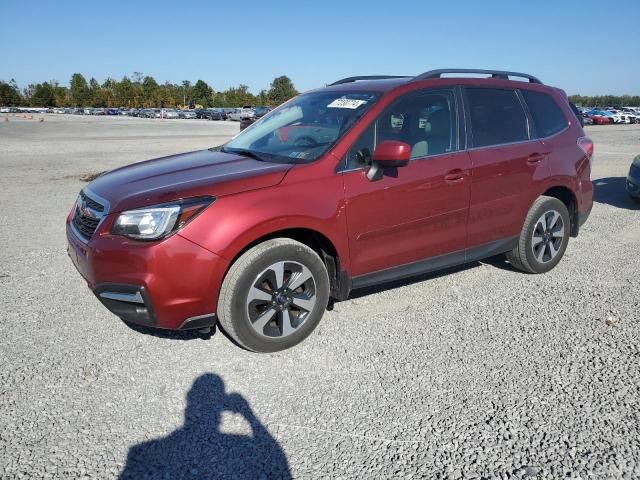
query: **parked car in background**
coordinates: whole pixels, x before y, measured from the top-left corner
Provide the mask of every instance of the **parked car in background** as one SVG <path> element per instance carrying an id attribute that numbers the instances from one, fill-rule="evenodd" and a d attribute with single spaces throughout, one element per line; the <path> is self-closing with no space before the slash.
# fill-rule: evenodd
<path id="1" fill-rule="evenodd" d="M 193 110 L 196 114 L 196 118 L 201 119 L 206 119 L 209 112 L 208 109 L 202 108 L 198 108 Z"/>
<path id="2" fill-rule="evenodd" d="M 629 122 L 627 122 L 633 124 L 640 123 L 640 116 L 635 110 L 628 108 L 624 108 L 619 110 L 619 114 L 620 113 L 628 118 Z"/>
<path id="3" fill-rule="evenodd" d="M 251 107 L 245 106 L 245 107 L 233 109 L 232 113 L 229 115 L 229 119 L 235 121 L 240 121 L 244 117 L 250 118 L 254 117 L 254 112 Z"/>
<path id="4" fill-rule="evenodd" d="M 254 112 L 255 118 L 258 119 L 262 117 L 271 111 L 274 108 L 267 106 L 257 106 L 259 107 L 255 107 Z"/>
<path id="5" fill-rule="evenodd" d="M 585 114 L 582 114 L 582 120 L 583 126 L 589 125 L 593 125 L 594 123 L 593 119 Z"/>
<path id="6" fill-rule="evenodd" d="M 173 109 L 165 109 L 164 112 L 164 118 L 169 119 L 176 119 L 180 118 L 179 112 L 177 110 Z"/>
<path id="7" fill-rule="evenodd" d="M 240 123 L 240 129 L 241 131 L 245 129 L 252 124 L 257 120 L 265 115 L 273 109 L 272 107 L 263 106 L 259 106 L 254 109 L 254 116 L 252 117 L 246 116 L 248 117 L 242 117 Z"/>
<path id="8" fill-rule="evenodd" d="M 608 112 L 600 110 L 594 109 L 589 111 L 585 113 L 593 120 L 594 124 L 599 125 L 610 124 L 615 123 L 612 114 Z"/>
<path id="9" fill-rule="evenodd" d="M 637 155 L 633 161 L 629 171 L 628 176 L 626 180 L 626 190 L 633 200 L 640 202 L 640 155 Z"/>
<path id="10" fill-rule="evenodd" d="M 179 118 L 188 119 L 197 119 L 197 113 L 193 110 L 181 110 L 177 113 L 179 113 Z"/>
<path id="11" fill-rule="evenodd" d="M 606 111 L 614 116 L 619 118 L 619 121 L 615 121 L 615 123 L 629 124 L 633 122 L 632 121 L 629 115 L 617 109 L 609 109 Z"/>
<path id="12" fill-rule="evenodd" d="M 69 257 L 103 306 L 127 322 L 158 328 L 185 330 L 219 325 L 237 344 L 255 352 L 273 352 L 294 346 L 309 336 L 319 323 L 331 299 L 344 301 L 353 289 L 368 287 L 504 253 L 513 267 L 528 273 L 547 273 L 560 262 L 571 238 L 578 235 L 592 208 L 591 158 L 594 146 L 574 117 L 564 92 L 526 74 L 483 70 L 436 70 L 413 77 L 350 77 L 294 98 L 220 147 L 170 156 L 122 167 L 102 175 L 82 189 L 66 220 Z M 469 72 L 488 78 L 468 78 Z"/>
<path id="13" fill-rule="evenodd" d="M 578 108 L 573 102 L 569 102 L 571 109 L 575 115 L 581 126 L 584 126 L 585 124 L 584 118 L 581 111 Z"/>
<path id="14" fill-rule="evenodd" d="M 603 113 L 608 116 L 612 121 L 612 123 L 617 124 L 622 123 L 626 123 L 626 119 L 620 114 L 614 111 L 608 110 L 603 110 Z"/>
<path id="15" fill-rule="evenodd" d="M 207 113 L 205 117 L 209 120 L 225 120 L 226 115 L 224 113 L 221 109 L 217 109 L 213 108 L 215 109 L 208 109 Z"/>

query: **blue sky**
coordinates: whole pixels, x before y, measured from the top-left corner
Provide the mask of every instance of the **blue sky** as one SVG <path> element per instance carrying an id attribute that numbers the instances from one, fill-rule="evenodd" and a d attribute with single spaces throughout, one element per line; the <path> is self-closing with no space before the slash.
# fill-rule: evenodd
<path id="1" fill-rule="evenodd" d="M 546 83 L 563 88 L 570 94 L 640 94 L 640 0 L 533 1 L 529 2 L 488 0 L 412 1 L 314 1 L 192 0 L 154 1 L 46 1 L 0 0 L 0 80 L 15 78 L 20 86 L 55 79 L 66 85 L 74 71 L 102 81 L 108 77 L 120 78 L 135 71 L 154 76 L 159 82 L 203 79 L 218 91 L 245 82 L 254 93 L 267 86 L 276 75 L 288 74 L 300 91 L 314 88 L 345 76 L 365 74 L 417 74 L 434 68 L 451 67 L 510 69 L 534 74 Z"/>

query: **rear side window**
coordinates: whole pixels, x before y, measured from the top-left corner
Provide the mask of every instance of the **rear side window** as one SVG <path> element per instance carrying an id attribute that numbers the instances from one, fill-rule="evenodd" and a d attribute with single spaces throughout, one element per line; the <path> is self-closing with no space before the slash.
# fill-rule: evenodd
<path id="1" fill-rule="evenodd" d="M 562 111 L 553 98 L 549 94 L 534 91 L 522 90 L 521 92 L 525 100 L 532 117 L 535 130 L 537 137 L 542 138 L 550 136 L 562 130 L 567 127 L 567 121 Z"/>
<path id="2" fill-rule="evenodd" d="M 482 147 L 529 140 L 526 116 L 515 90 L 502 89 L 468 88 L 466 93 L 474 147 Z"/>

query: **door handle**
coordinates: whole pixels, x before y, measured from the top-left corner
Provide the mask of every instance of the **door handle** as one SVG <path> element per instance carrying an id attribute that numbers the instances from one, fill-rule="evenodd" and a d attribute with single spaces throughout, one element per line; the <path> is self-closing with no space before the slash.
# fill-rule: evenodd
<path id="1" fill-rule="evenodd" d="M 463 181 L 465 176 L 465 173 L 460 169 L 456 169 L 447 173 L 444 177 L 446 183 L 453 184 L 457 184 Z"/>
<path id="2" fill-rule="evenodd" d="M 539 153 L 535 153 L 530 155 L 527 159 L 527 164 L 530 165 L 536 165 L 540 163 L 545 157 L 547 155 Z"/>

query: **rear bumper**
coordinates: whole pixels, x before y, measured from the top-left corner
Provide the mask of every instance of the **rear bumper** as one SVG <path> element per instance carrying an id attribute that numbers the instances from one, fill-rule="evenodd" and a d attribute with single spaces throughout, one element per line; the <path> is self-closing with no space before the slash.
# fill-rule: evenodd
<path id="1" fill-rule="evenodd" d="M 201 328 L 215 324 L 218 292 L 229 262 L 177 234 L 159 242 L 135 242 L 122 237 L 97 234 L 86 243 L 80 240 L 67 223 L 68 254 L 77 270 L 85 279 L 89 287 L 104 306 L 124 321 L 146 326 L 167 329 L 183 329 Z"/>

